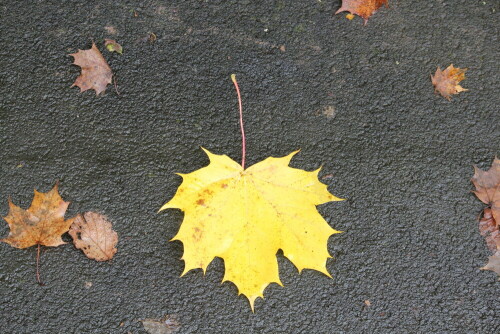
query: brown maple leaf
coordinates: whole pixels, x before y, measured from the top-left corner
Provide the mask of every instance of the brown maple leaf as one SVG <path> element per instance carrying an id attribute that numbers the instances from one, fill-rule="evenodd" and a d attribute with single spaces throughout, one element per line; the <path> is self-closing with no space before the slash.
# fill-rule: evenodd
<path id="1" fill-rule="evenodd" d="M 110 260 L 118 250 L 115 247 L 118 241 L 118 236 L 116 232 L 112 230 L 111 223 L 107 221 L 106 217 L 100 214 L 92 212 L 86 212 L 85 214 L 81 214 L 76 217 L 68 233 L 72 236 L 75 247 L 82 250 L 88 258 L 94 259 L 98 261 L 103 261 Z"/>
<path id="2" fill-rule="evenodd" d="M 368 20 L 378 9 L 384 5 L 388 8 L 388 0 L 342 0 L 342 5 L 339 9 L 335 14 L 337 14 L 341 12 L 348 11 L 352 14 L 358 15 L 364 19 L 364 23 L 366 24 Z"/>
<path id="3" fill-rule="evenodd" d="M 66 220 L 64 218 L 65 211 L 70 203 L 63 201 L 58 192 L 58 183 L 48 193 L 41 193 L 34 189 L 34 197 L 31 206 L 26 210 L 17 206 L 9 199 L 9 212 L 5 218 L 10 228 L 10 232 L 7 238 L 0 240 L 7 243 L 16 248 L 26 248 L 34 245 L 38 245 L 37 266 L 37 280 L 41 284 L 38 267 L 39 263 L 40 245 L 55 247 L 66 243 L 61 239 L 61 235 L 68 231 L 72 223 L 74 218 Z"/>
<path id="4" fill-rule="evenodd" d="M 77 53 L 69 54 L 75 58 L 73 64 L 81 67 L 82 71 L 81 75 L 77 77 L 77 78 L 71 87 L 77 86 L 81 88 L 81 92 L 91 89 L 95 90 L 97 95 L 106 90 L 107 85 L 112 83 L 112 73 L 111 69 L 102 55 L 94 43 L 93 43 L 91 49 L 85 50 L 79 50 Z"/>
<path id="5" fill-rule="evenodd" d="M 432 83 L 435 87 L 435 93 L 439 92 L 442 96 L 449 100 L 450 100 L 451 95 L 460 93 L 461 92 L 469 90 L 460 86 L 458 83 L 465 79 L 465 71 L 468 69 L 455 68 L 452 63 L 450 66 L 443 71 L 438 67 L 434 76 L 431 75 L 431 79 Z"/>

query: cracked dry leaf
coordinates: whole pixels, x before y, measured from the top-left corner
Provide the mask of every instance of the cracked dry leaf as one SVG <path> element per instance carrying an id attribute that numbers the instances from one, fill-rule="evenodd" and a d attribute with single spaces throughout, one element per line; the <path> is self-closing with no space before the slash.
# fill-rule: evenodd
<path id="1" fill-rule="evenodd" d="M 339 9 L 335 14 L 346 11 L 350 12 L 352 14 L 358 15 L 364 19 L 364 23 L 366 24 L 369 18 L 379 9 L 384 5 L 388 8 L 388 0 L 342 0 L 342 5 Z M 350 20 L 352 20 L 353 16 L 345 16 Z"/>
<path id="2" fill-rule="evenodd" d="M 89 89 L 94 89 L 98 95 L 106 90 L 107 85 L 112 83 L 112 73 L 111 69 L 102 55 L 94 43 L 93 42 L 91 49 L 85 50 L 79 50 L 77 53 L 69 54 L 75 58 L 73 64 L 81 67 L 82 73 L 77 78 L 71 87 L 78 86 L 81 90 L 83 92 Z"/>
<path id="3" fill-rule="evenodd" d="M 469 91 L 458 84 L 465 79 L 465 73 L 466 69 L 455 68 L 452 63 L 450 66 L 443 71 L 438 67 L 434 76 L 431 75 L 431 79 L 432 83 L 435 87 L 435 93 L 439 92 L 442 96 L 449 100 L 453 94 L 457 94 L 464 91 Z"/>
<path id="4" fill-rule="evenodd" d="M 112 259 L 117 250 L 115 247 L 118 241 L 118 234 L 112 229 L 112 225 L 105 216 L 94 212 L 86 212 L 86 213 L 78 215 L 71 226 L 69 233 L 73 239 L 74 244 L 76 248 L 81 249 L 88 258 L 98 261 L 106 261 Z"/>
<path id="5" fill-rule="evenodd" d="M 10 232 L 7 238 L 0 240 L 18 248 L 25 248 L 36 245 L 55 247 L 66 243 L 61 239 L 61 235 L 68 231 L 74 219 L 74 217 L 65 221 L 64 217 L 66 210 L 70 202 L 63 201 L 58 192 L 58 183 L 48 193 L 41 193 L 34 189 L 34 197 L 31 205 L 26 211 L 13 204 L 9 197 L 9 212 L 5 218 L 10 228 Z"/>
<path id="6" fill-rule="evenodd" d="M 311 172 L 288 167 L 290 160 L 298 151 L 281 158 L 270 157 L 246 169 L 225 155 L 215 155 L 204 149 L 211 163 L 205 167 L 188 174 L 178 174 L 184 178 L 174 197 L 160 209 L 177 208 L 185 212 L 184 220 L 177 234 L 173 239 L 183 242 L 185 267 L 183 275 L 192 269 L 200 268 L 205 272 L 208 265 L 217 256 L 224 260 L 225 270 L 223 281 L 231 281 L 236 285 L 240 293 L 247 297 L 253 310 L 255 299 L 263 296 L 263 291 L 271 283 L 282 285 L 279 277 L 276 253 L 281 249 L 286 257 L 301 271 L 305 269 L 313 269 L 321 272 L 330 277 L 326 267 L 327 259 L 331 257 L 327 249 L 327 243 L 330 236 L 339 232 L 330 227 L 317 210 L 316 206 L 327 202 L 341 200 L 328 192 L 327 186 L 318 180 L 319 169 Z"/>

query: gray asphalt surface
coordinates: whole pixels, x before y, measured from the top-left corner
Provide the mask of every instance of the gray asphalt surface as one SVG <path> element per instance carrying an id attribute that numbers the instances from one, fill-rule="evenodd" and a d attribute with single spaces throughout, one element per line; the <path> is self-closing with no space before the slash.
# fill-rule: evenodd
<path id="1" fill-rule="evenodd" d="M 477 229 L 477 217 L 484 206 L 470 194 L 474 163 L 485 169 L 500 152 L 498 73 L 499 1 L 390 1 L 391 8 L 379 10 L 365 26 L 360 18 L 350 21 L 342 14 L 333 16 L 341 1 L 116 1 L 5 1 L 1 2 L 0 87 L 0 215 L 8 214 L 7 197 L 27 209 L 35 189 L 46 192 L 59 180 L 62 197 L 71 202 L 66 218 L 91 209 L 108 215 L 120 237 L 117 254 L 111 263 L 92 262 L 70 244 L 42 251 L 42 276 L 47 286 L 39 287 L 35 280 L 36 247 L 20 250 L 0 243 L 0 324 L 2 333 L 145 333 L 140 319 L 174 315 L 181 325 L 177 333 L 492 333 L 500 331 L 500 286 L 495 273 L 479 271 L 490 254 Z M 179 211 L 156 212 L 172 196 L 182 180 L 174 172 L 189 172 L 207 165 L 207 158 L 198 146 L 240 160 L 240 137 L 235 93 L 229 75 L 236 72 L 242 91 L 248 140 L 248 164 L 253 164 L 269 156 L 282 156 L 301 148 L 291 164 L 309 171 L 323 165 L 321 176 L 333 194 L 348 200 L 323 205 L 318 209 L 334 228 L 346 232 L 332 237 L 327 247 L 335 258 L 327 266 L 334 279 L 309 270 L 299 275 L 293 265 L 279 253 L 280 274 L 285 289 L 273 284 L 256 303 L 256 314 L 251 313 L 247 302 L 231 283 L 220 284 L 224 269 L 222 260 L 214 260 L 204 278 L 199 270 L 178 278 L 183 269 L 181 242 L 166 242 L 176 234 L 184 215 Z M 81 71 L 67 54 L 90 48 L 93 39 L 114 71 L 120 96 L 111 85 L 103 96 L 69 87 Z M 450 64 L 469 69 L 461 86 L 470 90 L 453 97 L 451 102 L 434 94 L 429 74 Z M 124 48 L 124 55 L 106 53 L 103 38 L 115 38 Z M 0 236 L 8 235 L 7 223 L 1 223 Z M 146 41 L 151 32 L 158 36 L 154 44 Z M 116 34 L 107 33 L 106 26 L 115 27 Z"/>

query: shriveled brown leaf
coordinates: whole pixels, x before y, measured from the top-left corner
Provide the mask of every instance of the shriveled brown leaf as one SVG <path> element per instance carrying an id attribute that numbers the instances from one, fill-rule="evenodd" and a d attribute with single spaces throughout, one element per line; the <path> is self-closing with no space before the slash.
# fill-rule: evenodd
<path id="1" fill-rule="evenodd" d="M 388 0 L 342 0 L 342 5 L 339 9 L 335 14 L 346 11 L 350 12 L 352 14 L 358 15 L 364 19 L 364 23 L 366 24 L 369 18 L 379 9 L 384 5 L 388 8 Z M 348 19 L 352 20 L 352 17 L 348 17 Z"/>
<path id="2" fill-rule="evenodd" d="M 111 69 L 102 55 L 94 43 L 93 43 L 91 49 L 85 50 L 79 50 L 77 53 L 69 54 L 75 58 L 73 64 L 81 67 L 82 71 L 81 75 L 76 80 L 71 87 L 76 86 L 80 87 L 81 92 L 85 91 L 89 89 L 94 89 L 98 95 L 106 90 L 107 85 L 112 83 L 112 73 Z"/>
<path id="3" fill-rule="evenodd" d="M 493 217 L 496 222 L 500 222 L 500 159 L 495 158 L 490 169 L 486 171 L 484 171 L 474 166 L 475 173 L 471 180 L 476 188 L 474 192 L 477 197 L 491 208 Z"/>
<path id="4" fill-rule="evenodd" d="M 112 228 L 111 224 L 106 217 L 100 214 L 92 212 L 86 212 L 86 213 L 78 215 L 71 226 L 69 233 L 72 236 L 75 247 L 82 250 L 88 258 L 94 259 L 97 261 L 103 261 L 110 260 L 118 250 L 115 247 L 118 241 L 118 235 Z"/>
<path id="5" fill-rule="evenodd" d="M 123 50 L 122 46 L 114 40 L 110 39 L 105 39 L 105 46 L 109 52 L 118 52 L 116 53 L 122 54 Z"/>
<path id="6" fill-rule="evenodd" d="M 64 217 L 66 210 L 70 202 L 63 201 L 58 192 L 58 183 L 48 193 L 41 193 L 34 189 L 34 197 L 31 206 L 26 210 L 22 209 L 14 204 L 9 198 L 9 212 L 5 218 L 10 228 L 10 232 L 7 238 L 0 240 L 18 248 L 26 248 L 35 245 L 39 245 L 55 247 L 66 243 L 61 239 L 61 235 L 68 231 L 75 218 L 65 220 Z"/>
<path id="7" fill-rule="evenodd" d="M 439 92 L 442 96 L 449 100 L 453 94 L 457 94 L 464 91 L 469 91 L 458 84 L 465 79 L 465 71 L 468 69 L 455 68 L 452 63 L 450 66 L 443 71 L 438 67 L 434 76 L 431 75 L 431 79 L 432 83 L 435 87 L 435 92 Z"/>

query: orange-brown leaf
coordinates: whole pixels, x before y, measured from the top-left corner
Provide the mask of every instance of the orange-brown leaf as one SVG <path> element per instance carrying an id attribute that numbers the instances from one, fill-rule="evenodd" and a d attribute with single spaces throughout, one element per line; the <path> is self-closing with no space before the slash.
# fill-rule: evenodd
<path id="1" fill-rule="evenodd" d="M 484 203 L 490 206 L 493 217 L 496 222 L 500 222 L 500 159 L 495 158 L 490 169 L 488 171 L 484 171 L 474 166 L 475 173 L 471 180 L 476 188 L 474 192 L 477 197 Z"/>
<path id="2" fill-rule="evenodd" d="M 363 18 L 366 25 L 368 20 L 378 9 L 384 5 L 388 6 L 388 0 L 342 0 L 342 5 L 339 9 L 335 14 L 337 14 L 341 12 L 348 11 L 353 14 L 357 15 Z"/>
<path id="3" fill-rule="evenodd" d="M 14 204 L 9 200 L 9 212 L 5 218 L 10 228 L 10 232 L 7 238 L 0 240 L 18 248 L 26 248 L 35 245 L 41 245 L 54 247 L 65 243 L 60 236 L 69 230 L 74 218 L 66 220 L 64 218 L 65 211 L 70 203 L 63 201 L 58 192 L 58 184 L 56 184 L 53 189 L 46 193 L 40 193 L 35 189 L 34 194 L 34 198 L 30 207 L 26 210 L 22 209 Z"/>
<path id="4" fill-rule="evenodd" d="M 81 214 L 76 217 L 68 233 L 72 236 L 75 247 L 82 250 L 88 258 L 94 259 L 97 261 L 103 261 L 110 260 L 118 250 L 115 247 L 118 241 L 118 236 L 116 232 L 112 230 L 112 226 L 105 216 L 92 212 L 86 212 L 85 214 Z"/>
<path id="5" fill-rule="evenodd" d="M 435 87 L 435 92 L 439 92 L 442 96 L 449 100 L 450 100 L 451 95 L 460 93 L 460 92 L 469 90 L 464 88 L 459 85 L 460 82 L 465 79 L 465 73 L 466 69 L 455 68 L 452 63 L 450 66 L 443 71 L 438 67 L 434 76 L 431 75 L 431 79 L 432 83 Z"/>
<path id="6" fill-rule="evenodd" d="M 97 95 L 106 90 L 107 85 L 112 83 L 112 73 L 111 69 L 102 55 L 94 43 L 93 43 L 91 49 L 85 50 L 79 50 L 77 53 L 69 54 L 75 58 L 73 64 L 81 67 L 82 71 L 81 75 L 76 80 L 71 87 L 76 86 L 80 87 L 81 92 L 91 89 L 95 90 Z"/>

